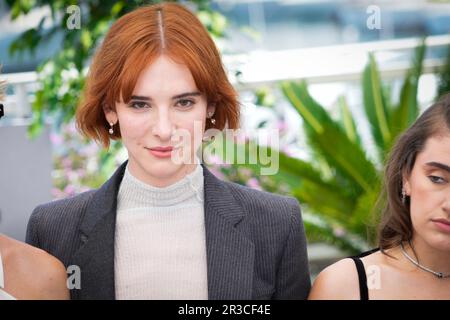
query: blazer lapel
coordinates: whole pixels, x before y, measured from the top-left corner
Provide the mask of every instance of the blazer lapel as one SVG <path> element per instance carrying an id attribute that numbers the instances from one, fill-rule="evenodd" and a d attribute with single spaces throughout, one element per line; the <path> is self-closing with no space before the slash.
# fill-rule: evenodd
<path id="1" fill-rule="evenodd" d="M 202 164 L 204 173 L 205 215 L 205 223 L 207 255 L 208 298 L 211 300 L 218 300 L 222 299 L 227 300 L 252 299 L 252 290 L 254 271 L 254 260 L 255 250 L 254 243 L 244 235 L 249 226 L 242 220 L 245 215 L 244 210 L 232 195 L 224 183 L 216 177 Z"/>
<path id="2" fill-rule="evenodd" d="M 73 297 L 77 299 L 115 299 L 114 270 L 114 247 L 116 218 L 117 196 L 120 184 L 124 174 L 127 161 L 120 166 L 109 180 L 99 189 L 95 193 L 91 201 L 88 205 L 80 226 L 80 237 L 83 244 L 73 257 L 73 264 L 79 266 L 81 273 L 81 290 L 74 290 Z"/>

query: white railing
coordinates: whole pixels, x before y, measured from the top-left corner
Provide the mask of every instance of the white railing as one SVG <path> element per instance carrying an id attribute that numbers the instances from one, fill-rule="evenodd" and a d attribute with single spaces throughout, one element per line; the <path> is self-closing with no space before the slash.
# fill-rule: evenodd
<path id="1" fill-rule="evenodd" d="M 421 39 L 417 38 L 403 39 L 371 42 L 290 50 L 270 51 L 255 51 L 247 54 L 229 55 L 223 57 L 224 63 L 229 72 L 231 81 L 239 91 L 251 89 L 264 85 L 273 86 L 280 81 L 287 80 L 305 79 L 310 83 L 322 83 L 356 81 L 360 78 L 362 70 L 367 62 L 368 53 L 374 52 L 379 63 L 383 79 L 402 77 L 410 66 L 409 52 L 419 45 Z M 31 103 L 33 99 L 33 92 L 36 88 L 37 74 L 33 71 L 24 73 L 4 74 L 2 76 L 12 88 L 14 94 L 7 97 L 8 115 L 19 118 L 29 116 L 31 112 Z M 426 39 L 427 48 L 450 46 L 450 35 L 442 35 L 440 36 L 431 36 Z M 439 68 L 445 65 L 444 59 L 425 59 L 423 73 L 433 73 Z M 239 79 L 234 78 L 234 73 L 238 70 L 242 73 Z"/>
<path id="2" fill-rule="evenodd" d="M 340 45 L 301 49 L 273 51 L 269 52 L 256 51 L 251 53 L 224 57 L 225 65 L 233 71 L 239 70 L 242 74 L 237 85 L 238 89 L 249 89 L 263 85 L 271 85 L 283 80 L 290 80 L 305 79 L 310 83 L 322 83 L 352 81 L 359 80 L 363 69 L 367 62 L 369 53 L 374 52 L 379 63 L 383 79 L 401 77 L 410 67 L 410 59 L 405 56 L 420 44 L 421 38 L 407 38 L 405 39 L 391 40 Z M 427 48 L 450 46 L 450 35 L 441 35 L 439 36 L 431 36 L 426 39 Z M 445 61 L 441 59 L 425 59 L 423 73 L 433 73 L 439 68 L 445 65 Z M 402 60 L 396 62 L 396 58 Z M 238 79 L 233 79 L 235 83 Z"/>
<path id="3" fill-rule="evenodd" d="M 5 106 L 5 111 L 6 115 L 15 118 L 23 118 L 31 115 L 31 104 L 33 99 L 34 98 L 30 97 L 36 88 L 37 82 L 37 72 L 24 72 L 22 73 L 18 73 L 2 74 L 1 77 L 6 80 L 8 87 L 12 87 L 13 95 L 7 95 L 5 103 L 7 110 Z"/>

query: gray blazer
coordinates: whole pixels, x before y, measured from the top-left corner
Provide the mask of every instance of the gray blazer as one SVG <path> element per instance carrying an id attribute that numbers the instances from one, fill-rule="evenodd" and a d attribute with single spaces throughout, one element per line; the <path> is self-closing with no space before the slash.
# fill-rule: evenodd
<path id="1" fill-rule="evenodd" d="M 208 298 L 212 300 L 247 299 L 305 299 L 311 288 L 305 234 L 299 205 L 296 199 L 260 191 L 218 179 L 202 164 L 204 175 L 204 202 L 207 262 Z M 35 208 L 29 220 L 26 239 L 27 243 L 44 250 L 61 260 L 65 266 L 76 265 L 81 269 L 81 289 L 71 289 L 71 299 L 115 299 L 114 258 L 114 247 L 116 216 L 116 203 L 118 191 L 126 166 L 126 162 L 121 165 L 107 182 L 97 190 L 88 191 L 75 196 L 41 205 Z"/>

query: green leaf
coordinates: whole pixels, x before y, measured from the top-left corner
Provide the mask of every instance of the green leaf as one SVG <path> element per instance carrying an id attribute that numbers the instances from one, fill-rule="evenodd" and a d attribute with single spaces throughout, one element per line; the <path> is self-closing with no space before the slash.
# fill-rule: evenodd
<path id="1" fill-rule="evenodd" d="M 315 210 L 344 224 L 349 218 L 349 214 L 353 211 L 355 204 L 354 200 L 348 197 L 344 197 L 340 190 L 332 186 L 327 186 L 322 182 L 318 184 L 300 177 L 300 186 L 297 188 L 292 190 L 292 194 L 297 198 L 298 198 L 300 203 L 306 203 Z"/>
<path id="2" fill-rule="evenodd" d="M 373 55 L 369 53 L 369 62 L 364 71 L 363 76 L 363 92 L 365 111 L 370 124 L 375 141 L 380 149 L 381 154 L 391 144 L 392 138 L 391 131 L 389 127 L 388 114 L 385 98 L 383 94 L 381 81 L 376 62 Z"/>
<path id="3" fill-rule="evenodd" d="M 321 120 L 328 117 L 328 116 L 321 106 L 320 106 L 307 94 L 306 87 L 306 83 L 302 81 L 303 82 L 298 83 L 290 82 L 283 82 L 281 85 L 284 94 L 299 113 L 302 117 L 307 125 L 311 127 L 318 134 L 323 133 L 324 129 L 323 125 L 321 124 Z"/>
<path id="4" fill-rule="evenodd" d="M 400 95 L 400 101 L 398 107 L 394 110 L 392 118 L 392 129 L 395 133 L 397 135 L 412 124 L 419 114 L 419 108 L 417 99 L 419 80 L 422 70 L 423 61 L 426 53 L 425 39 L 423 39 L 420 45 L 416 48 L 412 63 L 412 67 L 408 72 L 403 84 Z"/>
<path id="5" fill-rule="evenodd" d="M 92 39 L 91 34 L 88 30 L 84 29 L 83 29 L 81 33 L 81 42 L 85 50 L 89 49 L 92 45 Z"/>
<path id="6" fill-rule="evenodd" d="M 336 232 L 335 229 L 341 228 L 345 229 L 345 227 L 336 223 L 328 217 L 316 212 L 309 212 L 309 210 L 303 210 L 302 215 L 303 221 L 305 225 L 305 229 L 308 236 L 312 233 L 318 235 L 321 240 L 337 246 L 344 250 L 348 251 L 352 254 L 357 254 L 365 251 L 369 248 L 364 239 L 355 234 L 351 234 L 347 232 L 341 235 Z"/>
<path id="7" fill-rule="evenodd" d="M 360 146 L 360 138 L 358 134 L 356 129 L 356 125 L 353 117 L 350 111 L 345 98 L 344 96 L 340 96 L 338 100 L 339 105 L 341 114 L 341 125 L 345 132 L 348 138 L 351 142 L 356 143 Z"/>
<path id="8" fill-rule="evenodd" d="M 353 211 L 346 224 L 347 228 L 355 233 L 362 235 L 364 234 L 367 235 L 371 234 L 376 228 L 373 223 L 374 219 L 373 218 L 375 213 L 374 209 L 380 193 L 381 182 L 373 183 L 374 188 L 357 199 L 356 204 Z"/>
<path id="9" fill-rule="evenodd" d="M 38 135 L 42 133 L 44 125 L 44 120 L 42 112 L 36 110 L 33 114 L 33 118 L 31 124 L 27 127 L 28 138 L 33 139 L 37 138 Z"/>
<path id="10" fill-rule="evenodd" d="M 12 7 L 11 8 L 11 12 L 10 10 L 11 16 L 11 20 L 13 21 L 17 19 L 22 13 L 21 6 L 20 8 L 20 3 L 16 1 Z"/>
<path id="11" fill-rule="evenodd" d="M 438 100 L 445 94 L 449 93 L 450 91 L 450 45 L 448 45 L 446 49 L 447 53 L 446 52 L 446 57 L 445 66 L 441 69 L 438 72 L 438 90 L 436 98 L 436 100 Z"/>
<path id="12" fill-rule="evenodd" d="M 118 1 L 112 6 L 111 11 L 111 15 L 114 16 L 118 15 L 122 10 L 124 8 L 125 4 L 123 1 Z"/>

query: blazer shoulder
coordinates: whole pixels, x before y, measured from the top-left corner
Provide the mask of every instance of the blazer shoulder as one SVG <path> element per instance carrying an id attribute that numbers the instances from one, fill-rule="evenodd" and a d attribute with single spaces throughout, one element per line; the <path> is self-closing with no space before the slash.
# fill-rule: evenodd
<path id="1" fill-rule="evenodd" d="M 26 243 L 39 248 L 49 253 L 57 258 L 66 266 L 69 264 L 70 258 L 74 250 L 78 247 L 79 243 L 77 232 L 78 226 L 90 200 L 95 193 L 95 190 L 92 190 L 70 197 L 42 204 L 36 207 L 31 214 L 30 218 L 27 225 L 26 238 Z"/>
<path id="2" fill-rule="evenodd" d="M 300 205 L 296 198 L 289 196 L 271 193 L 266 191 L 255 189 L 232 182 L 224 181 L 224 182 L 231 192 L 235 199 L 245 207 L 250 207 L 256 210 L 259 215 L 265 213 L 277 216 L 280 219 L 284 219 L 290 223 L 293 216 L 300 216 L 301 212 Z"/>
<path id="3" fill-rule="evenodd" d="M 63 218 L 68 215 L 72 217 L 77 213 L 81 213 L 86 207 L 89 202 L 97 190 L 90 190 L 80 194 L 62 199 L 56 200 L 46 203 L 37 206 L 33 211 L 31 215 L 31 219 L 43 218 L 53 220 L 51 219 Z"/>

